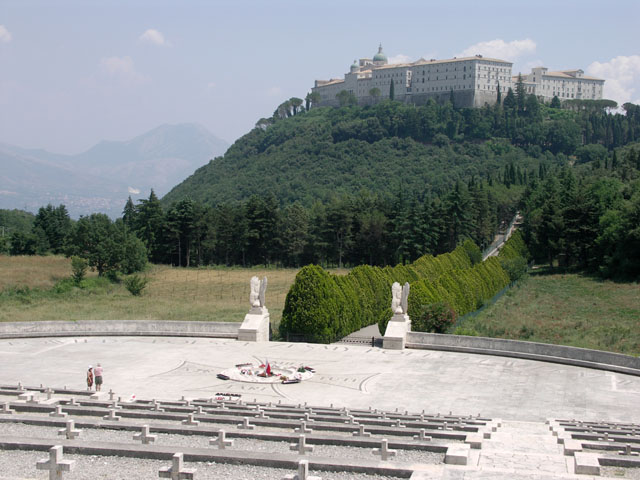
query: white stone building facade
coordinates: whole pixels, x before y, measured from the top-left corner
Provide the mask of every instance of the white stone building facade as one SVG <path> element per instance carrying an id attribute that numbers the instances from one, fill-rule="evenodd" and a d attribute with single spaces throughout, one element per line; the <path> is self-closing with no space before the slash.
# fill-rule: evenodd
<path id="1" fill-rule="evenodd" d="M 320 95 L 319 106 L 336 106 L 340 103 L 336 97 L 343 90 L 353 94 L 361 105 L 371 104 L 381 99 L 389 98 L 391 82 L 394 86 L 394 99 L 408 103 L 425 104 L 430 98 L 442 102 L 451 98 L 452 91 L 456 107 L 481 107 L 487 104 L 495 104 L 499 87 L 503 99 L 509 88 L 514 88 L 517 77 L 512 77 L 512 63 L 504 60 L 477 56 L 442 60 L 422 58 L 413 63 L 389 64 L 381 46 L 373 59 L 363 58 L 353 64 L 342 79 L 316 80 L 312 91 Z M 526 89 L 548 101 L 554 96 L 547 97 L 546 92 L 560 92 L 559 98 L 602 98 L 603 80 L 585 77 L 581 70 L 562 72 L 547 72 L 547 68 L 539 67 L 529 75 L 523 75 Z M 560 83 L 554 83 L 561 79 L 554 75 L 559 73 L 564 75 Z M 563 96 L 580 93 L 580 97 Z"/>
<path id="2" fill-rule="evenodd" d="M 605 80 L 584 75 L 584 70 L 549 71 L 544 67 L 537 67 L 532 69 L 531 73 L 526 75 L 522 75 L 523 82 L 527 93 L 534 94 L 539 98 L 547 102 L 551 101 L 555 95 L 562 101 L 573 99 L 598 100 L 603 98 L 603 90 Z M 512 79 L 513 85 L 518 81 L 517 76 Z"/>

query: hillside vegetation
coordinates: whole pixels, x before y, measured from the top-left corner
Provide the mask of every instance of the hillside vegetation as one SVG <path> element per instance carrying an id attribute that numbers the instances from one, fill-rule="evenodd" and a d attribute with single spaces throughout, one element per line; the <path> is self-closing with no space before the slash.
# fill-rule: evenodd
<path id="1" fill-rule="evenodd" d="M 600 144 L 607 150 L 640 138 L 637 115 L 607 115 L 598 103 L 581 105 L 578 112 L 540 105 L 534 96 L 523 95 L 505 97 L 504 105 L 474 109 L 456 109 L 449 103 L 440 106 L 434 102 L 419 107 L 386 100 L 372 107 L 313 108 L 307 112 L 275 114 L 269 122 L 261 121 L 254 129 L 234 143 L 223 157 L 214 159 L 172 190 L 162 201 L 165 206 L 187 197 L 208 205 L 246 199 L 252 195 L 272 193 L 283 205 L 299 200 L 308 205 L 314 200 L 327 198 L 336 193 L 354 194 L 363 189 L 378 192 L 396 192 L 400 190 L 425 193 L 442 193 L 458 180 L 467 181 L 471 178 L 495 178 L 512 164 L 520 168 L 520 175 L 537 168 L 540 162 L 562 163 L 583 144 Z"/>

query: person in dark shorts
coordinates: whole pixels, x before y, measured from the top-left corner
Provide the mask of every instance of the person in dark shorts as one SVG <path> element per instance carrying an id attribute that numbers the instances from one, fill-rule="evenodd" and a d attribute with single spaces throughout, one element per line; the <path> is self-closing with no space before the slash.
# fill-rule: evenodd
<path id="1" fill-rule="evenodd" d="M 103 382 L 103 368 L 102 368 L 100 363 L 98 363 L 96 368 L 94 370 L 95 377 L 96 391 L 101 391 L 101 387 Z"/>
<path id="2" fill-rule="evenodd" d="M 88 390 L 90 391 L 92 389 L 94 381 L 94 376 L 93 369 L 91 365 L 89 365 L 86 378 Z"/>

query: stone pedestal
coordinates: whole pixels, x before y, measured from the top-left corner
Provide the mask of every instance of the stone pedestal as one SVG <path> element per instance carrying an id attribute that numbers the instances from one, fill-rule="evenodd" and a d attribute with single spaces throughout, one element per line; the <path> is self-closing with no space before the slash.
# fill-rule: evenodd
<path id="1" fill-rule="evenodd" d="M 246 316 L 238 332 L 238 341 L 259 342 L 265 342 L 269 341 L 269 337 L 270 315 L 266 307 L 253 307 Z"/>
<path id="2" fill-rule="evenodd" d="M 405 314 L 395 314 L 388 323 L 386 329 L 383 339 L 383 348 L 388 349 L 401 350 L 405 348 L 407 332 L 411 331 L 411 322 L 409 316 Z"/>

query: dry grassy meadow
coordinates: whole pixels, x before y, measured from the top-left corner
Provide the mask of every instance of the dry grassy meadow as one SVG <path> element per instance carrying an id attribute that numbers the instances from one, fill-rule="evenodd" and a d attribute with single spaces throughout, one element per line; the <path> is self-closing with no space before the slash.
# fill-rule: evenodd
<path id="1" fill-rule="evenodd" d="M 495 303 L 463 325 L 475 330 L 479 335 L 493 337 L 566 345 L 636 355 L 640 355 L 640 283 L 618 283 L 584 275 L 559 273 L 543 269 L 534 272 Z"/>
<path id="2" fill-rule="evenodd" d="M 55 292 L 57 282 L 71 275 L 70 260 L 60 256 L 34 257 L 17 257 L 0 256 L 0 321 L 67 320 L 98 319 L 161 319 L 165 320 L 242 321 L 249 308 L 249 280 L 254 275 L 268 277 L 266 300 L 274 327 L 278 324 L 282 315 L 286 295 L 297 273 L 297 269 L 187 268 L 176 268 L 168 266 L 151 266 L 144 274 L 150 280 L 141 297 L 133 297 L 122 284 L 112 284 L 105 281 L 90 289 L 77 289 L 62 293 Z"/>

